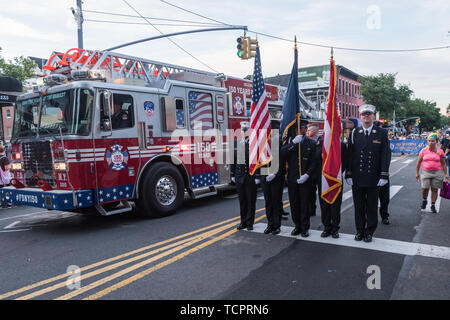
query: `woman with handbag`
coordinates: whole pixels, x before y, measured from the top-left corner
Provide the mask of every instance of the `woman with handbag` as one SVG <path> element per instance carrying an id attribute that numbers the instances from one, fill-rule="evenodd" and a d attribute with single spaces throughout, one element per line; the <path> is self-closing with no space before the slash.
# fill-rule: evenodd
<path id="1" fill-rule="evenodd" d="M 450 180 L 449 175 L 448 177 L 444 153 L 441 149 L 437 147 L 438 135 L 435 133 L 431 133 L 427 139 L 428 146 L 420 151 L 416 167 L 416 180 L 421 183 L 423 201 L 420 209 L 425 209 L 429 190 L 431 187 L 431 210 L 433 213 L 437 213 L 435 206 L 438 194 L 438 189 L 442 186 L 444 179 Z M 419 170 L 422 165 L 422 172 L 419 177 Z"/>

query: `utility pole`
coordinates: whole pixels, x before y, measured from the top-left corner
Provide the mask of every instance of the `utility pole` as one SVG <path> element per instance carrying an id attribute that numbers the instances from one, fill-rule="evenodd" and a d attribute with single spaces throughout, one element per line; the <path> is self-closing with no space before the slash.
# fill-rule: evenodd
<path id="1" fill-rule="evenodd" d="M 82 0 L 77 0 L 77 6 L 76 11 L 72 6 L 71 9 L 72 13 L 77 23 L 78 43 L 78 48 L 83 49 L 83 33 L 82 26 L 83 22 L 82 5 Z"/>

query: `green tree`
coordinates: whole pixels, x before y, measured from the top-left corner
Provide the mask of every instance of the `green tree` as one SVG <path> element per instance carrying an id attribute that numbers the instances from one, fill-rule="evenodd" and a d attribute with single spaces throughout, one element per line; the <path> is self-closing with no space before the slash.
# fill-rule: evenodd
<path id="1" fill-rule="evenodd" d="M 405 103 L 405 117 L 420 116 L 420 126 L 421 130 L 430 131 L 435 128 L 437 129 L 441 128 L 441 118 L 440 109 L 437 107 L 435 102 L 427 101 L 420 99 L 409 100 L 409 101 Z"/>
<path id="2" fill-rule="evenodd" d="M 18 57 L 15 57 L 11 60 L 6 61 L 4 58 L 0 57 L 0 75 L 12 77 L 23 81 L 34 76 L 35 74 L 35 70 L 37 66 L 35 62 L 22 56 Z M 1 47 L 0 50 L 1 53 Z"/>
<path id="3" fill-rule="evenodd" d="M 407 85 L 400 85 L 396 84 L 396 74 L 388 73 L 385 74 L 381 73 L 376 76 L 369 76 L 360 78 L 361 86 L 360 91 L 363 96 L 366 103 L 374 105 L 380 113 L 381 118 L 387 119 L 391 119 L 395 109 L 396 116 L 404 114 L 405 103 L 409 100 L 413 92 Z"/>

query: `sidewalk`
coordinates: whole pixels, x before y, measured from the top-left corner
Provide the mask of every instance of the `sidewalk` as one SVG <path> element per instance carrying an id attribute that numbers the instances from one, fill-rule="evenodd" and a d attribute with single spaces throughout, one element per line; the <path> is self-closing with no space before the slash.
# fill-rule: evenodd
<path id="1" fill-rule="evenodd" d="M 450 299 L 450 261 L 442 259 L 435 259 L 418 256 L 406 256 L 396 284 L 392 293 L 391 299 Z M 450 247 L 450 200 L 446 199 L 441 199 L 441 204 L 439 213 L 435 214 L 427 212 L 422 213 L 422 220 L 420 224 L 416 229 L 417 233 L 412 242 L 435 245 L 439 246 Z"/>

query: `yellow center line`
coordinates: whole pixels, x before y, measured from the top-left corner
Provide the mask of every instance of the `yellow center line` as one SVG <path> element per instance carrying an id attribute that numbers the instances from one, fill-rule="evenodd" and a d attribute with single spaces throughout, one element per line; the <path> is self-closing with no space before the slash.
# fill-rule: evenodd
<path id="1" fill-rule="evenodd" d="M 93 300 L 98 299 L 118 289 L 128 285 L 142 278 L 155 271 L 160 269 L 197 251 L 208 246 L 233 234 L 238 230 L 234 229 L 214 238 L 203 243 L 180 254 L 162 262 L 156 265 L 133 276 L 121 281 L 118 283 L 113 285 L 83 299 L 84 300 Z M 255 219 L 255 223 L 265 217 L 265 215 L 263 215 Z"/>
<path id="2" fill-rule="evenodd" d="M 218 223 L 195 230 L 151 245 L 141 248 L 107 259 L 95 263 L 84 267 L 80 268 L 80 272 L 86 271 L 123 258 L 139 253 L 185 237 L 222 225 L 226 223 L 240 219 L 240 216 L 222 221 Z M 204 236 L 201 234 L 164 247 L 139 256 L 102 268 L 99 270 L 83 275 L 80 279 L 85 279 L 116 268 L 120 266 L 153 254 L 172 247 L 180 245 L 195 238 Z M 74 275 L 71 273 L 65 273 L 27 286 L 26 286 L 4 294 L 0 295 L 0 300 L 31 290 Z M 41 290 L 19 298 L 19 299 L 30 298 L 52 291 L 65 285 L 65 282 L 53 286 L 49 288 Z M 261 208 L 255 211 L 257 213 L 265 210 L 265 208 Z M 266 216 L 264 215 L 257 219 L 259 220 Z M 287 204 L 288 200 L 282 202 Z"/>
<path id="3" fill-rule="evenodd" d="M 106 259 L 84 267 L 80 268 L 80 272 L 92 269 L 100 266 L 129 256 L 150 249 L 191 235 L 197 233 L 201 232 L 205 230 L 210 229 L 231 221 L 241 219 L 238 217 L 234 217 L 236 218 L 231 218 L 218 223 L 195 230 L 172 238 L 141 248 L 110 258 Z M 65 273 L 54 277 L 20 288 L 10 292 L 5 293 L 0 296 L 0 300 L 22 293 L 53 282 L 59 280 L 70 277 L 74 274 L 71 273 Z M 260 212 L 263 209 L 259 209 Z"/>
<path id="4" fill-rule="evenodd" d="M 171 248 L 176 247 L 190 241 L 197 239 L 203 240 L 211 231 L 206 233 L 194 236 L 171 244 L 145 253 L 113 264 L 96 270 L 85 274 L 80 275 L 79 280 L 85 280 L 94 276 L 116 269 L 119 267 L 155 254 Z M 16 300 L 26 300 L 31 299 L 44 294 L 54 291 L 58 289 L 66 286 L 66 281 L 62 282 L 54 285 L 29 294 L 15 299 Z M 226 226 L 227 227 L 237 224 L 236 223 L 232 223 Z"/>
<path id="5" fill-rule="evenodd" d="M 183 249 L 203 240 L 221 232 L 225 230 L 235 226 L 235 223 L 231 223 L 224 226 L 205 233 L 186 243 L 178 246 L 172 249 L 168 250 L 149 259 L 143 261 L 99 280 L 82 287 L 67 294 L 59 297 L 54 300 L 67 300 L 106 283 L 142 267 L 167 256 Z M 266 216 L 264 215 L 258 219 Z M 190 249 L 189 252 L 194 249 Z"/>

